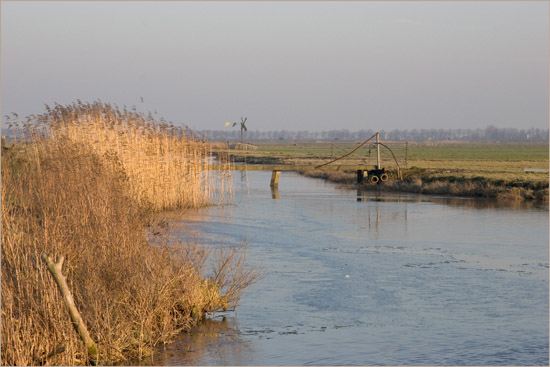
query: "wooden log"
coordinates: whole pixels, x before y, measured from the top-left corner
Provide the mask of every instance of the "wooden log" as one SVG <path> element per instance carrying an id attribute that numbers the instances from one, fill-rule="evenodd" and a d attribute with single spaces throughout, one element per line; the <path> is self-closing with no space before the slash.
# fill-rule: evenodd
<path id="1" fill-rule="evenodd" d="M 55 263 L 45 252 L 42 257 L 54 279 L 57 284 L 69 312 L 73 326 L 74 326 L 79 336 L 84 343 L 87 350 L 89 359 L 92 365 L 97 365 L 98 359 L 98 353 L 96 344 L 92 339 L 82 318 L 75 305 L 73 296 L 69 288 L 65 277 L 62 273 L 62 266 L 65 258 L 62 255 Z"/>

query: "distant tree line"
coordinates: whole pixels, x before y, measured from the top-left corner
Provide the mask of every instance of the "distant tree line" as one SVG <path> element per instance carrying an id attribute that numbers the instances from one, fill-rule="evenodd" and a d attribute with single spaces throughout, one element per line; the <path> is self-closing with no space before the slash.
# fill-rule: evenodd
<path id="1" fill-rule="evenodd" d="M 499 141 L 549 141 L 549 130 L 536 128 L 523 129 L 513 128 L 498 128 L 494 126 L 489 126 L 484 129 L 479 128 L 475 129 L 406 129 L 380 130 L 381 140 L 414 141 L 437 140 L 476 140 Z M 248 130 L 244 135 L 244 139 L 248 141 L 255 140 L 295 140 L 299 141 L 314 140 L 365 140 L 372 136 L 376 131 L 371 129 L 364 129 L 356 131 L 350 131 L 346 129 L 336 129 L 325 131 L 304 131 L 272 130 L 268 131 Z M 227 129 L 223 130 L 203 130 L 198 133 L 211 140 L 223 140 L 236 141 L 240 139 L 240 129 Z"/>
<path id="2" fill-rule="evenodd" d="M 549 141 L 549 130 L 536 128 L 521 129 L 515 128 L 498 128 L 494 126 L 489 126 L 485 128 L 469 129 L 407 129 L 379 130 L 382 140 L 407 141 L 448 140 L 515 141 Z M 259 140 L 285 140 L 306 141 L 323 140 L 327 141 L 336 140 L 365 140 L 372 136 L 376 131 L 371 129 L 363 129 L 356 131 L 351 131 L 347 129 L 336 129 L 324 131 L 291 131 L 283 129 L 266 131 L 250 130 L 244 133 L 244 140 L 250 141 Z M 240 128 L 228 128 L 221 130 L 202 130 L 195 133 L 210 140 L 219 140 L 236 141 L 240 140 Z M 12 131 L 8 129 L 2 129 L 2 136 L 11 137 Z"/>

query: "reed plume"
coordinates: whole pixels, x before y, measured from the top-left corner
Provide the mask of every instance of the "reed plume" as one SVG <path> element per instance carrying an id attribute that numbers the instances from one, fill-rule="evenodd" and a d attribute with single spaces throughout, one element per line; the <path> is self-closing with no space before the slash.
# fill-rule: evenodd
<path id="1" fill-rule="evenodd" d="M 222 202 L 231 196 L 231 186 L 228 182 L 230 176 L 228 164 L 217 162 L 216 171 L 211 170 L 215 163 L 211 158 L 211 147 L 209 143 L 199 138 L 190 129 L 177 127 L 161 118 L 159 122 L 150 114 L 139 113 L 125 108 L 121 111 L 115 106 L 97 101 L 93 103 L 79 102 L 66 106 L 57 105 L 53 108 L 47 107 L 47 112 L 35 118 L 33 128 L 35 133 L 57 139 L 67 139 L 77 144 L 91 147 L 92 151 L 113 165 L 118 165 L 127 178 L 131 195 L 142 205 L 157 211 L 169 209 L 197 207 Z"/>
<path id="2" fill-rule="evenodd" d="M 100 363 L 109 364 L 141 358 L 152 352 L 155 345 L 168 342 L 177 334 L 197 322 L 205 313 L 227 308 L 227 302 L 214 280 L 205 277 L 202 269 L 209 252 L 193 243 L 175 243 L 160 236 L 147 240 L 147 230 L 152 231 L 152 211 L 181 207 L 187 208 L 224 202 L 232 192 L 226 164 L 221 171 L 211 171 L 210 146 L 189 131 L 132 111 L 124 110 L 99 102 L 88 104 L 79 102 L 69 106 L 47 107 L 45 114 L 30 117 L 19 130 L 16 148 L 3 147 L 1 170 L 2 185 L 1 250 L 1 365 L 82 365 L 89 362 L 86 349 L 75 332 L 56 286 L 40 256 L 65 257 L 63 269 L 76 306 L 98 346 Z M 237 286 L 244 280 L 235 278 Z M 223 287 L 231 287 L 231 281 Z"/>

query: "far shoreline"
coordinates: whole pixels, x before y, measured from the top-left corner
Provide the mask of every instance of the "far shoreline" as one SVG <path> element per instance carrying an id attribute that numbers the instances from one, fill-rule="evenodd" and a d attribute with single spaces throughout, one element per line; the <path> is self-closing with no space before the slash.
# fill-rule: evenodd
<path id="1" fill-rule="evenodd" d="M 480 199 L 507 202 L 511 204 L 521 202 L 531 202 L 536 205 L 549 206 L 548 186 L 544 187 L 537 185 L 533 188 L 525 188 L 512 183 L 498 182 L 480 177 L 455 179 L 455 177 L 439 177 L 435 178 L 427 176 L 405 176 L 403 180 L 390 180 L 382 184 L 356 183 L 356 172 L 324 171 L 312 171 L 297 172 L 305 177 L 316 178 L 338 184 L 343 188 L 354 189 L 376 192 L 403 193 L 452 198 Z"/>

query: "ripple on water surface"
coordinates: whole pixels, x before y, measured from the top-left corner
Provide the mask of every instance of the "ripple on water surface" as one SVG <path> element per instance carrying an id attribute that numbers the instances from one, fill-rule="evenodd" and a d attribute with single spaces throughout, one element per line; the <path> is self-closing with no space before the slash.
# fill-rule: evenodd
<path id="1" fill-rule="evenodd" d="M 214 247 L 222 241 L 229 246 L 249 240 L 248 263 L 265 265 L 265 278 L 246 292 L 236 313 L 225 313 L 226 321 L 212 321 L 185 335 L 156 358 L 154 364 L 217 365 L 548 365 L 548 210 L 534 207 L 509 207 L 466 199 L 430 198 L 412 195 L 365 193 L 337 189 L 334 185 L 284 172 L 281 177 L 278 200 L 272 199 L 269 187 L 270 172 L 251 172 L 246 181 L 237 185 L 236 205 L 207 208 L 187 215 L 175 223 L 176 235 L 200 234 L 200 243 Z"/>

